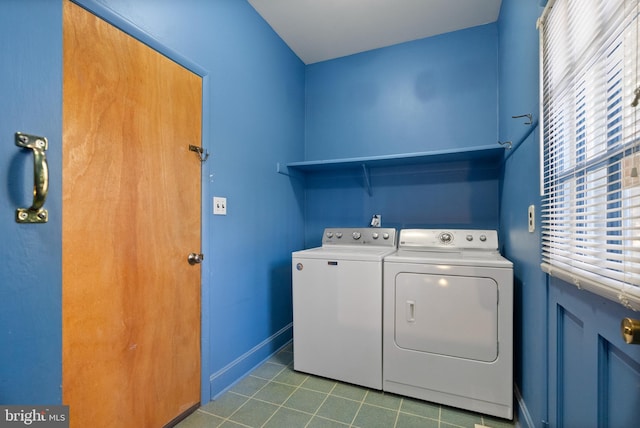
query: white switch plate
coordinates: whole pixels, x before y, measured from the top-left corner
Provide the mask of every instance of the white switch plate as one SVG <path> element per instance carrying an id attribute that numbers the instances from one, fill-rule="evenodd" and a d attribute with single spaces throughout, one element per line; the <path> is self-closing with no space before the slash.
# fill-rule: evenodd
<path id="1" fill-rule="evenodd" d="M 227 201 L 225 197 L 213 197 L 213 214 L 216 215 L 226 215 L 227 211 Z"/>
<path id="2" fill-rule="evenodd" d="M 532 234 L 535 230 L 535 207 L 534 205 L 530 205 L 528 209 L 528 231 Z"/>

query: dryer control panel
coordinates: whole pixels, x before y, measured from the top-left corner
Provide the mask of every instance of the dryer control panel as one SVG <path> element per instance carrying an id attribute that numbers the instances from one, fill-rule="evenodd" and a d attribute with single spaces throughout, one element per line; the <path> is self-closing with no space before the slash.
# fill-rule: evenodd
<path id="1" fill-rule="evenodd" d="M 498 250 L 498 240 L 497 231 L 493 230 L 450 229 L 445 230 L 439 229 L 401 229 L 399 239 L 399 248 L 408 249 L 454 249 L 461 250 L 465 249 Z"/>
<path id="2" fill-rule="evenodd" d="M 325 228 L 321 245 L 368 245 L 388 247 L 396 247 L 396 229 L 392 228 Z"/>

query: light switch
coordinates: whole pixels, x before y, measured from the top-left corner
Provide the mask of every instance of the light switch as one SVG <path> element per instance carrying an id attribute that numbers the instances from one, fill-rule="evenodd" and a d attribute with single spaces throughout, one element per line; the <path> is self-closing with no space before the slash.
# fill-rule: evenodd
<path id="1" fill-rule="evenodd" d="M 530 205 L 528 209 L 528 231 L 532 234 L 535 230 L 535 207 L 534 205 Z"/>
<path id="2" fill-rule="evenodd" d="M 227 205 L 227 201 L 225 197 L 213 197 L 213 214 L 216 215 L 226 215 Z"/>

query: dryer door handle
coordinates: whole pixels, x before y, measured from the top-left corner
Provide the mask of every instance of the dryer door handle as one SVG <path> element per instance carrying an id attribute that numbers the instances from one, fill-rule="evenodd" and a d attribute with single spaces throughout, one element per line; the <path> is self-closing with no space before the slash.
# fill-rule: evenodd
<path id="1" fill-rule="evenodd" d="M 406 303 L 406 319 L 408 323 L 415 323 L 415 301 L 411 300 L 407 300 Z"/>

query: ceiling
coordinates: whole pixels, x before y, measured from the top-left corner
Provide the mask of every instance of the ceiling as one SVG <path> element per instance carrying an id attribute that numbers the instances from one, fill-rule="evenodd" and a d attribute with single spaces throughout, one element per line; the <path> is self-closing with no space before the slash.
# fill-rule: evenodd
<path id="1" fill-rule="evenodd" d="M 387 46 L 493 22 L 497 20 L 502 0 L 247 0 L 274 30 L 301 59 L 305 64 L 309 64 Z"/>

